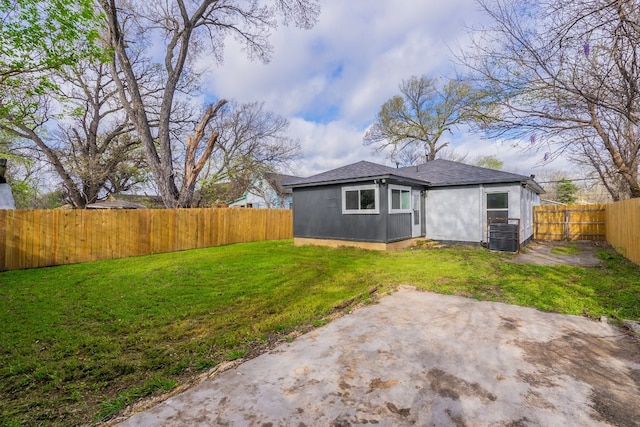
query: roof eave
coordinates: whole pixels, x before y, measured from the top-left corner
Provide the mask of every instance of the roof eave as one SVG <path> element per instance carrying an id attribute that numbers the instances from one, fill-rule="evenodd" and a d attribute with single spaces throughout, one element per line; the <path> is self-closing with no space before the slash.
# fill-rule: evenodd
<path id="1" fill-rule="evenodd" d="M 525 182 L 524 182 L 528 188 L 537 193 L 538 194 L 545 194 L 546 192 L 538 183 L 530 179 Z"/>
<path id="2" fill-rule="evenodd" d="M 439 183 L 433 183 L 429 185 L 432 187 L 438 187 L 461 186 L 469 185 L 492 184 L 521 184 L 523 181 L 519 179 L 494 179 L 492 180 L 483 180 L 463 181 L 459 181 Z"/>
<path id="3" fill-rule="evenodd" d="M 432 188 L 441 187 L 463 186 L 470 185 L 493 184 L 514 184 L 525 185 L 535 192 L 539 194 L 545 193 L 544 189 L 537 184 L 529 178 L 525 178 L 523 179 L 503 179 L 485 180 L 463 181 L 454 182 L 438 183 L 433 183 L 429 185 Z"/>
<path id="4" fill-rule="evenodd" d="M 345 179 L 312 182 L 300 183 L 289 183 L 282 186 L 286 188 L 294 188 L 307 187 L 331 185 L 336 185 L 354 183 L 358 183 L 377 180 L 391 180 L 414 184 L 422 186 L 426 186 L 430 183 L 425 180 L 416 179 L 390 174 L 380 174 L 382 175 L 377 175 Z"/>

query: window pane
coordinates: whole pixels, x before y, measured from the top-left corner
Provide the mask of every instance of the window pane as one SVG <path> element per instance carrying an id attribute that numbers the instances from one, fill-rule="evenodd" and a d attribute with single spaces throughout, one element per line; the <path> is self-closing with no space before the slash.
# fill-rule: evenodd
<path id="1" fill-rule="evenodd" d="M 488 210 L 487 213 L 487 218 L 498 218 L 507 219 L 508 217 L 508 211 L 506 210 Z"/>
<path id="2" fill-rule="evenodd" d="M 400 190 L 392 189 L 391 192 L 392 205 L 392 209 L 400 209 Z"/>
<path id="3" fill-rule="evenodd" d="M 360 190 L 360 209 L 375 209 L 375 190 L 371 189 L 365 190 Z"/>
<path id="4" fill-rule="evenodd" d="M 411 209 L 411 195 L 410 191 L 402 191 L 401 209 Z"/>
<path id="5" fill-rule="evenodd" d="M 487 209 L 508 209 L 508 193 L 495 193 L 493 194 L 487 194 Z"/>
<path id="6" fill-rule="evenodd" d="M 358 210 L 359 208 L 359 197 L 357 189 L 352 191 L 345 191 L 346 204 L 345 205 L 347 210 Z"/>

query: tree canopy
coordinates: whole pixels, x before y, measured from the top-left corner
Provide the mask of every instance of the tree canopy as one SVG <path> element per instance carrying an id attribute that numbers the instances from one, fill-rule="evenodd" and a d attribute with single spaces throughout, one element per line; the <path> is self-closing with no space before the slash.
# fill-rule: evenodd
<path id="1" fill-rule="evenodd" d="M 472 78 L 486 95 L 485 101 L 496 107 L 487 110 L 478 122 L 490 136 L 520 138 L 545 151 L 544 160 L 563 154 L 594 169 L 615 200 L 640 196 L 639 168 L 640 156 L 640 4 L 634 0 L 588 0 L 577 2 L 569 0 L 545 0 L 537 2 L 526 0 L 477 0 L 491 20 L 490 26 L 476 28 L 473 46 L 461 54 L 461 59 L 474 70 Z"/>
<path id="2" fill-rule="evenodd" d="M 167 207 L 191 207 L 198 184 L 204 179 L 238 179 L 286 163 L 298 154 L 298 144 L 286 136 L 288 121 L 265 110 L 259 102 L 239 105 L 217 94 L 209 105 L 200 105 L 197 100 L 202 93 L 197 62 L 205 55 L 220 63 L 226 37 L 234 37 L 241 41 L 249 57 L 266 62 L 271 57 L 270 31 L 281 23 L 310 28 L 315 24 L 320 9 L 316 0 L 268 0 L 264 2 L 233 0 L 174 0 L 163 2 L 92 0 L 42 2 L 30 0 L 0 0 L 0 129 L 12 137 L 12 149 L 16 156 L 32 157 L 37 164 L 48 163 L 61 182 L 68 200 L 76 207 L 81 207 L 113 192 L 124 191 L 148 177 Z"/>
<path id="3" fill-rule="evenodd" d="M 570 204 L 574 203 L 577 199 L 577 195 L 579 188 L 571 181 L 563 177 L 560 182 L 556 183 L 555 190 L 556 196 L 556 200 L 561 203 Z"/>
<path id="4" fill-rule="evenodd" d="M 106 39 L 112 51 L 112 72 L 125 109 L 130 117 L 140 140 L 157 189 L 167 207 L 189 207 L 193 201 L 195 185 L 220 138 L 220 131 L 209 126 L 221 112 L 228 101 L 222 98 L 205 108 L 199 119 L 187 113 L 181 123 L 178 119 L 180 108 L 180 94 L 192 92 L 198 87 L 198 76 L 193 67 L 194 60 L 206 52 L 213 58 L 222 58 L 225 37 L 232 36 L 242 42 L 249 57 L 264 61 L 269 61 L 272 48 L 269 42 L 269 34 L 281 17 L 284 23 L 292 22 L 301 28 L 309 28 L 315 24 L 320 6 L 313 0 L 272 0 L 264 2 L 233 0 L 176 0 L 168 2 L 122 2 L 115 0 L 98 0 L 106 16 Z M 145 57 L 147 62 L 157 63 L 155 56 L 141 48 L 153 34 L 164 39 L 164 50 L 161 62 L 157 64 L 159 72 L 155 83 L 156 91 L 153 97 L 143 97 L 143 86 L 138 78 L 138 71 L 131 59 L 137 55 Z M 184 166 L 180 169 L 176 157 L 179 150 L 183 150 Z"/>
<path id="5" fill-rule="evenodd" d="M 35 92 L 42 91 L 47 83 L 46 70 L 57 69 L 65 65 L 72 65 L 82 58 L 99 55 L 100 51 L 97 41 L 100 18 L 95 12 L 93 0 L 66 0 L 46 1 L 24 0 L 0 0 L 0 85 L 5 89 L 17 85 L 23 90 Z M 29 80 L 29 85 L 23 84 L 25 80 Z"/>
<path id="6" fill-rule="evenodd" d="M 383 104 L 374 123 L 364 135 L 364 144 L 373 146 L 377 151 L 386 152 L 390 159 L 399 164 L 406 164 L 415 161 L 416 156 L 424 156 L 424 160 L 433 160 L 441 150 L 450 144 L 442 141 L 443 135 L 463 123 L 470 120 L 477 113 L 473 106 L 477 97 L 475 90 L 464 81 L 454 80 L 443 81 L 423 75 L 419 77 L 415 76 L 401 82 L 399 95 L 395 95 Z"/>
<path id="7" fill-rule="evenodd" d="M 490 169 L 501 170 L 504 164 L 504 162 L 495 156 L 491 155 L 481 156 L 475 159 L 473 165 Z"/>

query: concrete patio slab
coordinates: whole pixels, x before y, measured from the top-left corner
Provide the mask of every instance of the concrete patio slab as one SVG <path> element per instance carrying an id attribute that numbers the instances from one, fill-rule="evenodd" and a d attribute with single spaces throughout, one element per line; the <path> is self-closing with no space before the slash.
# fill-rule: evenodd
<path id="1" fill-rule="evenodd" d="M 379 303 L 364 307 L 258 357 L 226 371 L 125 420 L 120 426 L 346 426 L 367 425 L 390 426 L 640 426 L 640 347 L 635 339 L 616 326 L 579 317 L 558 315 L 521 307 L 417 291 L 409 287 L 401 287 L 398 292 L 380 299 Z"/>

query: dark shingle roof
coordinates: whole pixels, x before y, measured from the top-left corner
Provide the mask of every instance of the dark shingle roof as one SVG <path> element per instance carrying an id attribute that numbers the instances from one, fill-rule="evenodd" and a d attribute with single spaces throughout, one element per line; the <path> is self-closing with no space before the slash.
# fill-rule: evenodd
<path id="1" fill-rule="evenodd" d="M 453 161 L 437 159 L 420 165 L 401 168 L 401 170 L 411 171 L 422 179 L 429 181 L 431 186 L 445 186 L 470 184 L 520 182 L 530 180 L 530 177 L 513 173 L 470 165 Z"/>
<path id="2" fill-rule="evenodd" d="M 345 166 L 305 178 L 301 178 L 297 180 L 288 182 L 287 186 L 295 187 L 334 183 L 356 182 L 375 179 L 390 178 L 394 178 L 406 181 L 425 184 L 424 180 L 410 171 L 406 171 L 366 161 L 361 161 L 356 163 Z"/>
<path id="3" fill-rule="evenodd" d="M 362 161 L 305 178 L 290 181 L 285 184 L 291 187 L 297 187 L 354 182 L 376 179 L 393 178 L 432 187 L 496 183 L 509 183 L 518 182 L 530 184 L 536 192 L 544 192 L 544 190 L 528 176 L 474 166 L 446 160 L 438 159 L 416 166 L 404 167 L 398 169 L 366 161 Z"/>

